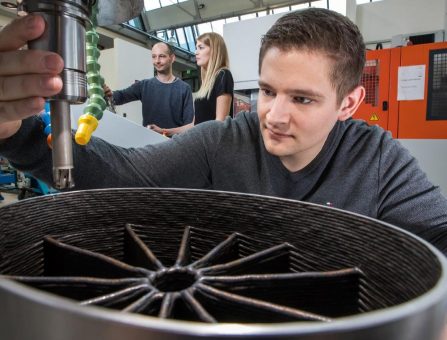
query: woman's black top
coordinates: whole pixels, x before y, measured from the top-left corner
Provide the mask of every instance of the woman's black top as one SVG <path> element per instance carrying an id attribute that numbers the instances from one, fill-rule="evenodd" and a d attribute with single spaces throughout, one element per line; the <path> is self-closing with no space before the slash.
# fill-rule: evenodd
<path id="1" fill-rule="evenodd" d="M 194 124 L 196 125 L 209 120 L 216 120 L 216 109 L 217 97 L 218 97 L 224 94 L 230 94 L 231 96 L 230 116 L 233 117 L 233 95 L 234 83 L 233 78 L 231 72 L 227 69 L 223 69 L 217 74 L 215 82 L 211 91 L 209 99 L 205 98 L 197 99 L 194 101 L 194 105 L 195 117 Z"/>

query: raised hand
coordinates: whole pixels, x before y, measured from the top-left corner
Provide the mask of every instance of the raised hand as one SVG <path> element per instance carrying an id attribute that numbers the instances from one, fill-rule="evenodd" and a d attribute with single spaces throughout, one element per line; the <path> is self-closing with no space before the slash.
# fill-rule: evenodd
<path id="1" fill-rule="evenodd" d="M 105 96 L 110 97 L 112 97 L 113 96 L 112 91 L 106 84 L 103 84 L 103 88 Z"/>
<path id="2" fill-rule="evenodd" d="M 62 88 L 62 81 L 58 75 L 63 69 L 63 59 L 55 53 L 45 51 L 20 49 L 30 40 L 36 39 L 44 32 L 45 22 L 42 17 L 35 15 L 28 15 L 14 20 L 0 31 L 0 140 L 5 139 L 15 134 L 21 126 L 21 120 L 40 112 L 44 109 L 45 98 L 57 94 Z"/>

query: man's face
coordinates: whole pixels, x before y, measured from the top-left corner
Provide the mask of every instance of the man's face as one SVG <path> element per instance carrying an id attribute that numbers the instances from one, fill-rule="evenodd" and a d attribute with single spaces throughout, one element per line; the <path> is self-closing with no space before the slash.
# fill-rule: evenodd
<path id="1" fill-rule="evenodd" d="M 347 119 L 339 110 L 335 88 L 331 85 L 329 77 L 331 62 L 325 55 L 318 52 L 312 52 L 293 50 L 285 52 L 276 48 L 272 48 L 267 51 L 262 62 L 259 81 L 260 89 L 258 101 L 258 111 L 261 131 L 267 151 L 280 158 L 285 167 L 290 171 L 297 171 L 301 169 L 314 159 L 321 149 L 328 135 L 338 119 L 342 120 Z"/>
<path id="2" fill-rule="evenodd" d="M 152 61 L 154 66 L 158 73 L 169 73 L 171 70 L 172 63 L 174 62 L 174 55 L 169 55 L 169 51 L 167 47 L 163 44 L 157 44 L 153 46 L 152 51 Z"/>

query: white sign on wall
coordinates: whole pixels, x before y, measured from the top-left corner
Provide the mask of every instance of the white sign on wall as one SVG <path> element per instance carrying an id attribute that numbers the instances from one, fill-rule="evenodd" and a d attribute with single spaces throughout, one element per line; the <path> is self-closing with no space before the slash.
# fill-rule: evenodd
<path id="1" fill-rule="evenodd" d="M 398 100 L 420 100 L 424 99 L 425 71 L 427 65 L 415 65 L 413 66 L 403 66 L 399 67 L 398 72 Z"/>

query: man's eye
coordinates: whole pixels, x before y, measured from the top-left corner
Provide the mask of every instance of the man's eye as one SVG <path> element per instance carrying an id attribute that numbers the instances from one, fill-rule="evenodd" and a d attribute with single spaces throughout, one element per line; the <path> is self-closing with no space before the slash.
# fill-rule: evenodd
<path id="1" fill-rule="evenodd" d="M 313 102 L 313 100 L 306 97 L 294 97 L 294 99 L 293 100 L 298 103 L 303 104 L 309 104 Z"/>
<path id="2" fill-rule="evenodd" d="M 262 93 L 266 96 L 272 96 L 274 95 L 273 91 L 272 91 L 268 89 L 261 89 Z"/>

